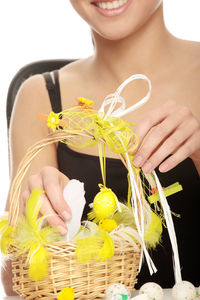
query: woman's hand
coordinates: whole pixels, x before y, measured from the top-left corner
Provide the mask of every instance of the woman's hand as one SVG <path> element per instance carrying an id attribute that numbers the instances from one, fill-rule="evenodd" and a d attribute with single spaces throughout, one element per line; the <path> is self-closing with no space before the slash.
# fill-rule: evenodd
<path id="1" fill-rule="evenodd" d="M 180 105 L 173 101 L 168 101 L 145 115 L 136 127 L 135 132 L 138 137 L 139 137 L 140 143 L 136 150 L 136 154 L 133 161 L 134 165 L 142 168 L 145 173 L 151 173 L 158 165 L 161 172 L 166 172 L 173 168 L 186 158 L 189 157 L 200 161 L 200 122 L 187 107 Z"/>
<path id="2" fill-rule="evenodd" d="M 63 190 L 65 186 L 69 180 L 65 175 L 53 167 L 45 166 L 47 167 L 42 168 L 38 174 L 29 177 L 27 186 L 27 190 L 24 191 L 22 196 L 23 200 L 23 206 L 25 211 L 26 202 L 31 193 L 32 189 L 39 188 L 45 191 L 45 194 L 42 195 L 44 201 L 40 211 L 42 215 L 51 214 L 47 217 L 47 221 L 54 227 L 58 227 L 61 234 L 64 235 L 67 233 L 67 227 L 65 222 L 71 220 L 71 211 L 69 207 L 63 197 Z"/>

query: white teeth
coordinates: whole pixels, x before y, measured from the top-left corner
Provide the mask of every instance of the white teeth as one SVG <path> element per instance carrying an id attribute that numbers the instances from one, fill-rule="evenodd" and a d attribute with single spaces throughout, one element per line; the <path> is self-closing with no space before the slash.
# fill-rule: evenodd
<path id="1" fill-rule="evenodd" d="M 107 10 L 111 9 L 118 8 L 126 3 L 129 0 L 115 0 L 111 2 L 96 2 L 96 5 L 101 8 L 103 9 L 107 9 Z"/>
<path id="2" fill-rule="evenodd" d="M 118 1 L 114 1 L 113 3 L 113 7 L 116 8 L 118 7 Z"/>

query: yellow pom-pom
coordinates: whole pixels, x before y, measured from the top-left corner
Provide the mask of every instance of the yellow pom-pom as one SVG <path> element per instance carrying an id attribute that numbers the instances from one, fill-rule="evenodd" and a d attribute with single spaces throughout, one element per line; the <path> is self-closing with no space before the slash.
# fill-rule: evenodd
<path id="1" fill-rule="evenodd" d="M 74 300 L 75 294 L 74 289 L 69 287 L 67 287 L 63 289 L 58 295 L 57 299 L 60 300 Z"/>
<path id="2" fill-rule="evenodd" d="M 111 219 L 104 219 L 100 221 L 99 226 L 106 231 L 110 233 L 111 232 L 118 226 L 115 220 Z"/>
<path id="3" fill-rule="evenodd" d="M 152 211 L 151 217 L 151 221 L 146 233 L 145 234 L 144 238 L 146 243 L 147 243 L 147 246 L 155 248 L 157 244 L 160 241 L 162 232 L 162 222 L 160 218 L 153 212 Z"/>
<path id="4" fill-rule="evenodd" d="M 103 219 L 108 218 L 113 215 L 116 209 L 117 205 L 117 201 L 118 201 L 116 196 L 112 191 L 112 190 L 105 187 L 102 187 L 100 191 L 95 197 L 93 203 L 93 211 L 96 218 L 96 219 L 100 220 Z"/>

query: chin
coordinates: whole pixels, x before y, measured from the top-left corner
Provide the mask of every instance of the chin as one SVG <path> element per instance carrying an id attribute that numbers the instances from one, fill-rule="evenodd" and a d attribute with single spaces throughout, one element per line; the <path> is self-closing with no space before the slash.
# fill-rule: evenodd
<path id="1" fill-rule="evenodd" d="M 137 16 L 131 15 L 127 15 L 127 17 L 125 18 L 118 19 L 108 20 L 104 22 L 100 22 L 96 21 L 94 25 L 93 23 L 92 29 L 95 36 L 95 32 L 104 39 L 114 41 L 119 41 L 124 39 L 133 35 L 148 21 L 150 15 L 146 15 L 142 17 L 144 18 L 140 18 L 140 15 L 135 15 Z"/>
<path id="2" fill-rule="evenodd" d="M 84 20 L 91 26 L 92 30 L 102 37 L 108 40 L 120 40 L 125 38 L 129 36 L 135 32 L 142 27 L 160 6 L 162 2 L 161 0 L 70 0 L 75 9 Z M 120 7 L 116 8 L 108 8 L 110 4 L 115 5 L 113 4 L 117 2 L 124 3 Z M 101 8 L 102 5 L 106 6 L 106 8 Z"/>
<path id="3" fill-rule="evenodd" d="M 118 28 L 116 31 L 116 28 L 99 28 L 101 29 L 96 28 L 94 29 L 93 30 L 95 36 L 95 33 L 99 36 L 106 40 L 115 41 L 119 41 L 124 39 L 131 35 L 134 30 L 130 30 L 128 27 L 128 30 L 127 30 L 123 28 Z"/>

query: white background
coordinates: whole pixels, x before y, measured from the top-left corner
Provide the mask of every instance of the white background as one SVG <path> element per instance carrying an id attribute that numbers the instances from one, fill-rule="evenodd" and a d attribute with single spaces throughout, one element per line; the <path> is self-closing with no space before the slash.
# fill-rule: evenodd
<path id="1" fill-rule="evenodd" d="M 0 140 L 1 144 L 0 159 L 1 172 L 0 173 L 0 212 L 4 209 L 9 185 L 9 177 L 8 158 L 7 143 L 6 106 L 6 96 L 9 85 L 16 72 L 23 66 L 31 62 L 39 60 L 57 58 L 80 58 L 88 56 L 92 53 L 92 47 L 89 27 L 80 18 L 73 10 L 68 0 L 0 0 Z M 184 39 L 200 41 L 200 20 L 199 16 L 200 10 L 200 0 L 164 0 L 164 10 L 166 23 L 169 30 L 176 36 Z M 0 297 L 4 295 L 0 286 Z"/>

